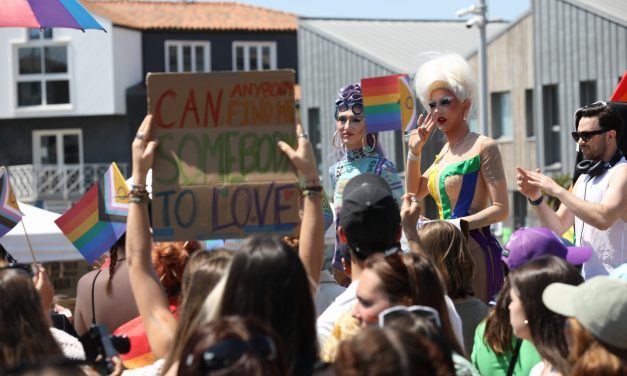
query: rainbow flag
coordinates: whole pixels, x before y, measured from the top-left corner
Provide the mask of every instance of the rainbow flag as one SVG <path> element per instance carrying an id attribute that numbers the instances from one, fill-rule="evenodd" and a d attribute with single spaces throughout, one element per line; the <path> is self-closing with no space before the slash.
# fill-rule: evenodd
<path id="1" fill-rule="evenodd" d="M 4 166 L 0 166 L 0 237 L 4 236 L 7 233 L 20 222 L 23 214 L 20 210 L 9 180 L 8 170 Z"/>
<path id="2" fill-rule="evenodd" d="M 92 263 L 112 246 L 126 231 L 126 219 L 128 211 L 128 194 L 129 190 L 123 177 L 116 164 L 112 163 L 102 179 L 96 184 L 69 210 L 55 221 L 57 225 L 65 235 L 74 245 L 88 262 Z"/>
<path id="3" fill-rule="evenodd" d="M 405 131 L 415 126 L 417 117 L 416 100 L 408 75 L 391 75 L 382 77 L 366 78 L 361 80 L 366 126 L 368 132 L 376 132 L 392 130 L 401 130 Z"/>
<path id="4" fill-rule="evenodd" d="M 627 102 L 627 71 L 626 71 L 623 76 L 615 90 L 610 99 L 610 101 L 623 102 Z"/>

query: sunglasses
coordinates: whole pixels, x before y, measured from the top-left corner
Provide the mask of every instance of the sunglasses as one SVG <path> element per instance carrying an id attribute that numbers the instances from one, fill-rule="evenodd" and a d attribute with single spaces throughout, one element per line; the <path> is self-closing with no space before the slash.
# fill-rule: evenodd
<path id="1" fill-rule="evenodd" d="M 453 102 L 455 98 L 454 96 L 444 96 L 446 97 L 442 97 L 439 101 L 432 101 L 428 103 L 429 108 L 432 110 L 436 109 L 436 107 L 444 108 L 448 108 Z"/>
<path id="2" fill-rule="evenodd" d="M 264 335 L 254 335 L 247 341 L 237 338 L 230 338 L 224 339 L 206 350 L 201 355 L 202 357 L 200 369 L 204 372 L 216 371 L 230 366 L 237 362 L 245 353 L 253 353 L 268 360 L 272 360 L 276 358 L 276 348 L 272 339 Z M 194 357 L 191 353 L 186 360 L 187 366 L 191 366 L 194 361 Z"/>
<path id="3" fill-rule="evenodd" d="M 378 317 L 379 327 L 382 328 L 384 327 L 396 318 L 405 316 L 409 314 L 429 320 L 434 323 L 438 327 L 442 327 L 439 313 L 434 308 L 420 305 L 415 305 L 411 306 L 397 306 L 391 307 L 379 313 Z"/>
<path id="4" fill-rule="evenodd" d="M 571 132 L 572 137 L 576 143 L 577 142 L 578 142 L 580 138 L 585 142 L 589 142 L 593 136 L 600 134 L 602 134 L 607 132 L 611 129 L 601 129 L 597 130 L 589 131 L 575 132 L 577 131 Z"/>
<path id="5" fill-rule="evenodd" d="M 340 114 L 338 113 L 346 111 L 350 109 L 351 109 L 353 114 L 356 115 L 361 115 L 363 112 L 363 104 L 358 102 L 359 103 L 357 103 L 350 101 L 339 100 L 337 101 L 336 102 L 336 114 Z"/>
<path id="6" fill-rule="evenodd" d="M 0 266 L 0 271 L 10 269 L 25 273 L 26 274 L 30 276 L 31 278 L 35 275 L 37 270 L 35 265 L 22 263 L 9 263 L 8 265 L 1 267 Z"/>

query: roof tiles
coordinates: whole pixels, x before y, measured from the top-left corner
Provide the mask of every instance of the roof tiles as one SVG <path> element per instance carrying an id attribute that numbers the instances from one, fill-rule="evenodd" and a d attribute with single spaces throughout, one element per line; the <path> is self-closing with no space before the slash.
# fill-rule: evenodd
<path id="1" fill-rule="evenodd" d="M 156 1 L 106 0 L 96 1 L 82 0 L 83 5 L 91 12 L 109 19 L 116 25 L 142 30 L 151 29 L 219 30 L 272 31 L 297 31 L 297 16 L 293 14 L 255 6 L 233 2 L 200 2 L 182 1 L 172 2 Z"/>

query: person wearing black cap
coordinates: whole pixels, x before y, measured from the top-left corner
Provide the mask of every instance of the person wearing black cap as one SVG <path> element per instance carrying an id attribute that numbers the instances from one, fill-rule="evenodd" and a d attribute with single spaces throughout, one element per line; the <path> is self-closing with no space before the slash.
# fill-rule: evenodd
<path id="1" fill-rule="evenodd" d="M 317 321 L 317 329 L 319 342 L 323 345 L 331 333 L 337 320 L 351 309 L 356 302 L 356 292 L 360 276 L 367 258 L 375 253 L 395 253 L 400 247 L 400 240 L 402 232 L 400 209 L 386 180 L 374 174 L 364 173 L 353 178 L 345 185 L 338 229 L 338 237 L 341 242 L 348 245 L 350 258 L 352 283 L 322 314 Z M 447 306 L 455 332 L 461 336 L 461 322 L 453 307 L 450 299 L 446 299 Z M 411 203 L 417 205 L 415 201 Z"/>
<path id="2" fill-rule="evenodd" d="M 605 102 L 597 102 L 578 109 L 575 113 L 575 130 L 572 135 L 585 159 L 576 166 L 582 174 L 577 179 L 571 192 L 558 184 L 551 178 L 536 171 L 524 170 L 518 166 L 516 178 L 519 192 L 526 196 L 534 207 L 542 225 L 561 235 L 574 225 L 576 246 L 591 246 L 594 251 L 591 258 L 584 264 L 583 273 L 586 279 L 599 275 L 606 275 L 614 269 L 627 261 L 627 168 L 627 162 L 618 147 L 624 127 L 620 114 Z M 561 204 L 556 213 L 543 201 L 543 192 L 560 200 Z"/>

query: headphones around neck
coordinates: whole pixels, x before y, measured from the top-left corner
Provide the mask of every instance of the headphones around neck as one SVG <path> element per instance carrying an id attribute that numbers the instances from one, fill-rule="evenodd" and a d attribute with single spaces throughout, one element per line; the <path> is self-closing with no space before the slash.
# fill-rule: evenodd
<path id="1" fill-rule="evenodd" d="M 583 160 L 576 165 L 576 169 L 579 173 L 588 175 L 592 178 L 600 175 L 620 161 L 623 156 L 622 152 L 618 149 L 608 164 L 602 160 L 597 161 L 595 160 Z"/>

